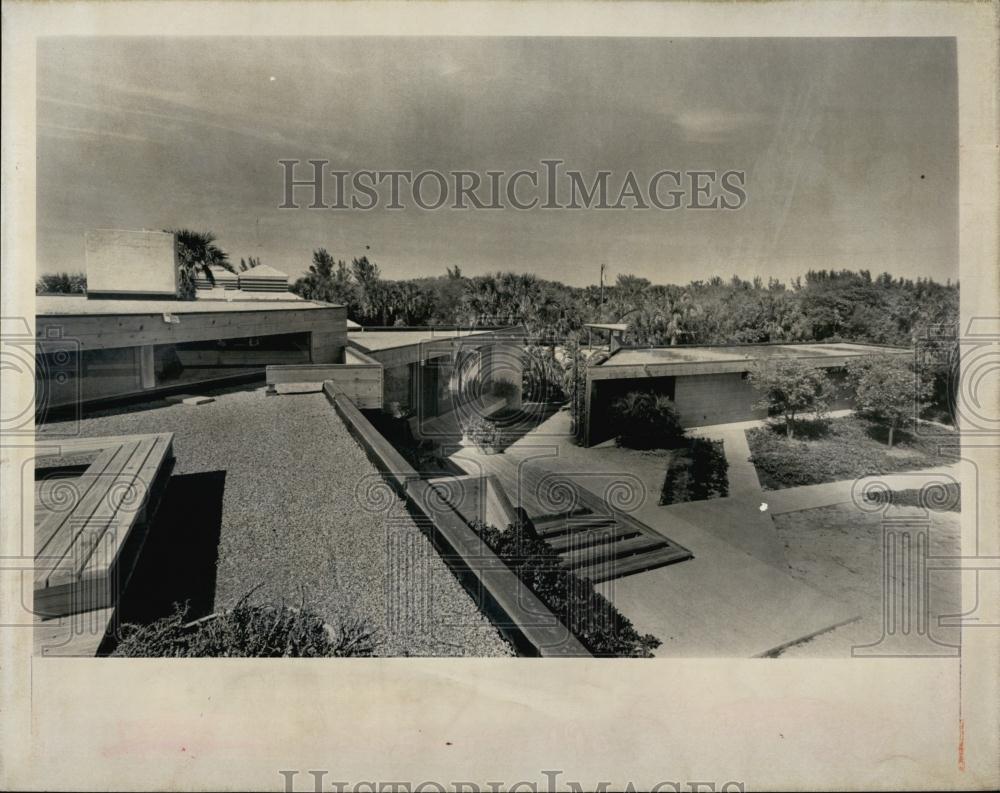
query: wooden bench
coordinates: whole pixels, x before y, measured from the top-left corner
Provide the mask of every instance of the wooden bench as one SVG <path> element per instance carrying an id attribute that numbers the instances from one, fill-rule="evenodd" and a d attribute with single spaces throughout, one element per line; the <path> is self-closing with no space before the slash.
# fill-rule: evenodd
<path id="1" fill-rule="evenodd" d="M 61 458 L 96 454 L 80 477 L 44 479 L 36 485 L 34 613 L 41 618 L 53 618 L 92 610 L 113 608 L 127 584 L 173 465 L 172 433 L 80 439 L 37 445 L 35 456 Z"/>

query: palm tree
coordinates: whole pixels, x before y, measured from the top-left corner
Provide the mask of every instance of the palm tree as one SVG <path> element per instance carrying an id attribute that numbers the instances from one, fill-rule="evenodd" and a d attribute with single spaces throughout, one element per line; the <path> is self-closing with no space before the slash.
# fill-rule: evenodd
<path id="1" fill-rule="evenodd" d="M 236 272 L 224 251 L 215 244 L 216 238 L 212 231 L 199 232 L 186 229 L 165 229 L 166 233 L 175 234 L 180 271 L 180 295 L 186 299 L 195 299 L 195 276 L 200 271 L 214 284 L 214 277 L 210 268 L 214 266 L 219 266 L 231 272 Z"/>
<path id="2" fill-rule="evenodd" d="M 36 282 L 36 294 L 82 294 L 86 292 L 86 277 L 84 273 L 46 273 L 41 275 Z"/>

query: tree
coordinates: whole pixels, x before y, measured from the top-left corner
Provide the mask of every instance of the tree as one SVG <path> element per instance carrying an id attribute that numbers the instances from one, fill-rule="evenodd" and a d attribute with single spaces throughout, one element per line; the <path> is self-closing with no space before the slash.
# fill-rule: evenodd
<path id="1" fill-rule="evenodd" d="M 244 272 L 261 265 L 261 260 L 259 257 L 249 256 L 246 260 L 241 257 L 239 265 L 239 271 Z"/>
<path id="2" fill-rule="evenodd" d="M 87 285 L 86 276 L 82 273 L 49 273 L 43 274 L 36 280 L 36 294 L 85 294 Z"/>
<path id="3" fill-rule="evenodd" d="M 888 426 L 888 446 L 892 448 L 895 430 L 907 420 L 916 417 L 923 402 L 931 396 L 932 384 L 917 375 L 910 361 L 902 357 L 883 354 L 875 354 L 851 361 L 848 365 L 848 376 L 854 388 L 857 408 L 862 415 Z"/>
<path id="4" fill-rule="evenodd" d="M 352 259 L 351 272 L 358 289 L 358 299 L 360 309 L 364 316 L 381 321 L 383 325 L 387 324 L 388 304 L 390 299 L 388 283 L 382 280 L 378 266 L 365 256 Z"/>
<path id="5" fill-rule="evenodd" d="M 291 290 L 306 299 L 332 303 L 347 306 L 350 313 L 354 313 L 356 302 L 355 289 L 351 279 L 351 273 L 343 260 L 335 261 L 324 247 L 313 251 L 312 262 L 306 274 L 295 282 Z"/>
<path id="6" fill-rule="evenodd" d="M 228 254 L 215 244 L 216 237 L 211 231 L 199 232 L 186 229 L 167 229 L 165 233 L 173 233 L 176 239 L 179 267 L 181 297 L 185 299 L 194 299 L 196 290 L 194 280 L 199 271 L 214 283 L 211 267 L 218 266 L 235 273 L 235 269 L 228 259 Z"/>
<path id="7" fill-rule="evenodd" d="M 786 436 L 791 439 L 794 435 L 794 426 L 797 416 L 804 412 L 814 412 L 821 416 L 828 408 L 829 381 L 823 370 L 793 358 L 775 358 L 761 361 L 750 372 L 751 383 L 762 395 L 753 407 L 767 409 L 769 413 L 783 415 L 785 422 Z"/>

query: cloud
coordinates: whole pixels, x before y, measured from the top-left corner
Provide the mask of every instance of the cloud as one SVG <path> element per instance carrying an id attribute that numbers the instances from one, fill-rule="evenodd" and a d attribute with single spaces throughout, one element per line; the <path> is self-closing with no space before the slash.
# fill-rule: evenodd
<path id="1" fill-rule="evenodd" d="M 76 139 L 80 137 L 111 138 L 136 142 L 148 143 L 153 142 L 151 138 L 104 129 L 93 129 L 41 122 L 37 126 L 40 134 L 49 137 L 66 140 Z"/>
<path id="2" fill-rule="evenodd" d="M 738 112 L 725 110 L 710 109 L 708 110 L 687 110 L 672 114 L 671 121 L 681 132 L 689 142 L 709 143 L 724 142 L 731 140 L 750 129 L 767 121 L 767 116 L 761 113 Z"/>

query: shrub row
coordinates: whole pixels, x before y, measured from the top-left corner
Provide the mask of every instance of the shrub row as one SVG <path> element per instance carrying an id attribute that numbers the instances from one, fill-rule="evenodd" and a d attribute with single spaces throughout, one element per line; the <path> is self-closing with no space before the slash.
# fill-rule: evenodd
<path id="1" fill-rule="evenodd" d="M 685 440 L 685 446 L 677 451 L 668 464 L 659 502 L 663 505 L 728 496 L 728 464 L 722 443 L 701 438 L 690 438 Z"/>
<path id="2" fill-rule="evenodd" d="M 471 526 L 493 551 L 519 578 L 568 628 L 593 655 L 601 657 L 650 657 L 653 650 L 662 643 L 651 634 L 640 635 L 629 620 L 595 589 L 591 581 L 579 577 L 563 566 L 559 556 L 535 531 L 528 519 L 502 530 L 477 522 Z"/>

